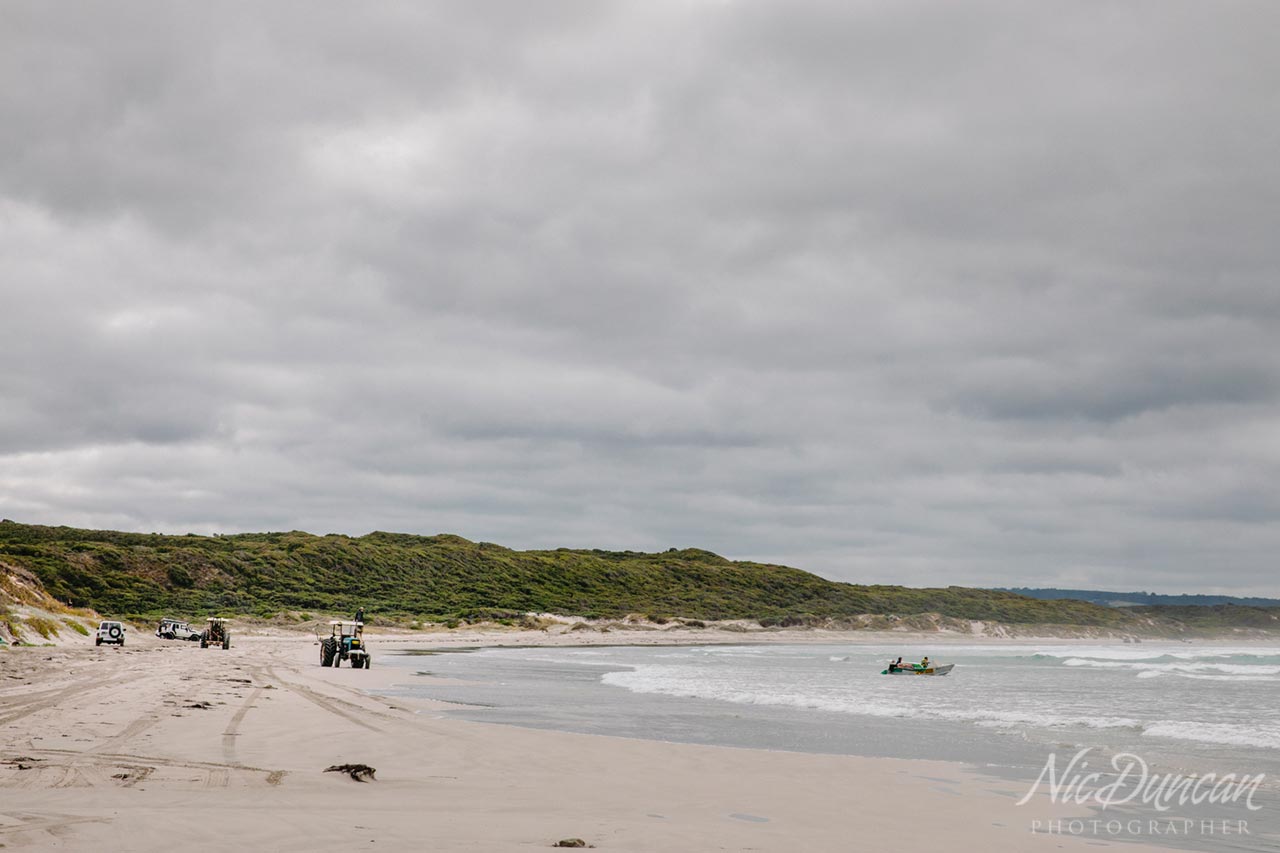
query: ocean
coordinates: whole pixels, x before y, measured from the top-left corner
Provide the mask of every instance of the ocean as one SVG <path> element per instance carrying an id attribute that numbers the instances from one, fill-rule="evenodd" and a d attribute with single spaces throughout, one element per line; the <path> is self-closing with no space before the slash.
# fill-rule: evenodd
<path id="1" fill-rule="evenodd" d="M 1280 850 L 1280 786 L 1280 647 L 1199 643 L 1083 644 L 947 644 L 937 645 L 747 645 L 500 648 L 382 657 L 385 662 L 446 680 L 399 688 L 396 693 L 458 702 L 459 709 L 445 714 L 480 721 L 607 735 L 775 750 L 962 761 L 984 773 L 1033 780 L 1053 753 L 1061 767 L 1079 749 L 1090 748 L 1100 757 L 1132 752 L 1149 765 L 1153 773 L 1267 775 L 1254 800 L 1267 806 L 1246 816 L 1255 830 L 1245 839 L 1218 839 L 1189 849 Z M 957 665 L 947 677 L 883 676 L 880 670 L 898 656 Z"/>

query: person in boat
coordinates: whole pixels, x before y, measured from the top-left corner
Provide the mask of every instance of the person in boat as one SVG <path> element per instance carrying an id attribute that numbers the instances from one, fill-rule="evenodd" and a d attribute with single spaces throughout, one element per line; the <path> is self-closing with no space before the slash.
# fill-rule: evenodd
<path id="1" fill-rule="evenodd" d="M 888 673 L 894 673 L 902 668 L 902 658 L 900 655 L 896 661 L 890 661 L 888 665 Z"/>
<path id="2" fill-rule="evenodd" d="M 921 661 L 920 666 L 921 669 L 926 670 L 930 667 L 929 659 L 926 655 Z"/>

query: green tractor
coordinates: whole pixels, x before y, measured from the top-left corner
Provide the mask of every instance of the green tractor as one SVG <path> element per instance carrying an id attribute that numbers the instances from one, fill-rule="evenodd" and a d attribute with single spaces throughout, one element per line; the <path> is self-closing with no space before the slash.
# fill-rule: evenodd
<path id="1" fill-rule="evenodd" d="M 200 635 L 200 647 L 204 648 L 221 646 L 222 649 L 230 649 L 230 634 L 226 619 L 221 617 L 209 617 L 207 621 L 208 625 Z"/>
<path id="2" fill-rule="evenodd" d="M 321 665 L 325 667 L 339 667 L 342 660 L 349 660 L 352 668 L 358 669 L 371 667 L 371 659 L 363 639 L 363 622 L 332 621 L 331 626 L 331 635 L 321 641 Z"/>

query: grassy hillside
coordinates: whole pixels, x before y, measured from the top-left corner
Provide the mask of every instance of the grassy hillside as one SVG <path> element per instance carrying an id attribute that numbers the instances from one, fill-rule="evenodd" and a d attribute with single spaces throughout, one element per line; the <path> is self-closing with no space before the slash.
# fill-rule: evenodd
<path id="1" fill-rule="evenodd" d="M 1108 606 L 1132 606 L 1136 605 L 1184 607 L 1193 606 L 1239 605 L 1258 608 L 1280 607 L 1280 598 L 1245 597 L 1205 594 L 1188 594 L 1172 595 L 1147 592 L 1121 592 L 1097 590 L 1050 588 L 1032 588 L 1014 587 L 997 589 L 1039 599 L 1071 599 L 1091 602 Z"/>
<path id="2" fill-rule="evenodd" d="M 1217 605 L 1161 605 L 1125 608 L 1140 618 L 1150 619 L 1164 625 L 1179 626 L 1190 631 L 1211 631 L 1224 628 L 1249 628 L 1273 631 L 1280 630 L 1280 607 L 1263 607 L 1221 604 Z"/>
<path id="3" fill-rule="evenodd" d="M 38 575 L 50 594 L 68 604 L 128 618 L 176 614 L 196 617 L 215 612 L 269 616 L 280 611 L 352 612 L 358 605 L 379 616 L 476 619 L 535 611 L 599 617 L 620 617 L 629 613 L 708 619 L 750 618 L 778 622 L 817 617 L 937 612 L 950 617 L 1018 623 L 1048 623 L 1126 628 L 1141 619 L 1129 612 L 1077 601 L 1041 601 L 1006 592 L 961 588 L 921 589 L 836 583 L 793 568 L 728 560 L 694 548 L 653 554 L 591 550 L 518 551 L 448 535 L 427 537 L 379 532 L 356 538 L 338 535 L 316 536 L 299 532 L 213 536 L 164 536 L 29 525 L 0 521 L 0 562 L 23 567 Z"/>

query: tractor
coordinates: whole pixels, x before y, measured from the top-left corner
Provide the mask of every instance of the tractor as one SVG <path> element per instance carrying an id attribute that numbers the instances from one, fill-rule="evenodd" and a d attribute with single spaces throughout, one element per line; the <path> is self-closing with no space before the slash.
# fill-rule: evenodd
<path id="1" fill-rule="evenodd" d="M 231 644 L 229 631 L 226 618 L 221 617 L 208 617 L 208 626 L 200 635 L 200 647 L 204 648 L 220 646 L 224 649 L 229 649 Z"/>
<path id="2" fill-rule="evenodd" d="M 372 662 L 363 639 L 363 622 L 332 621 L 331 626 L 331 635 L 321 641 L 321 665 L 325 667 L 339 667 L 342 660 L 349 660 L 352 668 L 369 668 Z"/>

